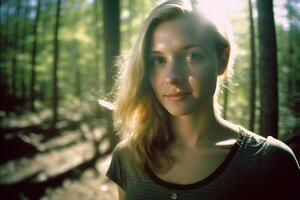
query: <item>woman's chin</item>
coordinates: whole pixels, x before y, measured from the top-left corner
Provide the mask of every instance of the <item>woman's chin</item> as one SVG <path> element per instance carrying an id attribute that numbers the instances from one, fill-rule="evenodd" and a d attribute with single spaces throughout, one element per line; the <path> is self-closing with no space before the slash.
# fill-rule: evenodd
<path id="1" fill-rule="evenodd" d="M 192 113 L 193 112 L 187 109 L 180 109 L 176 108 L 178 109 L 167 109 L 168 113 L 173 117 L 179 117 L 188 115 Z"/>

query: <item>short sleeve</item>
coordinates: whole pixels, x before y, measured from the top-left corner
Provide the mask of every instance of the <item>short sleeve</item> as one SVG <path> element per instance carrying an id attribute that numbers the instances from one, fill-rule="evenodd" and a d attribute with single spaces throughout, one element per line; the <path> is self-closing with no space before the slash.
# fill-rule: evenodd
<path id="1" fill-rule="evenodd" d="M 287 145 L 280 141 L 269 136 L 266 142 L 266 146 L 263 158 L 261 168 L 263 173 L 261 178 L 263 178 L 265 183 L 266 183 L 265 187 L 266 191 L 270 195 L 265 197 L 272 197 L 272 199 L 292 199 L 300 197 L 300 191 L 299 193 L 300 183 L 300 170 L 299 165 L 295 156 L 291 149 Z"/>
<path id="2" fill-rule="evenodd" d="M 122 161 L 123 160 L 121 154 L 120 149 L 116 148 L 113 152 L 111 162 L 106 174 L 106 176 L 118 185 L 124 190 L 125 190 L 126 186 L 126 177 L 125 173 L 124 164 Z"/>

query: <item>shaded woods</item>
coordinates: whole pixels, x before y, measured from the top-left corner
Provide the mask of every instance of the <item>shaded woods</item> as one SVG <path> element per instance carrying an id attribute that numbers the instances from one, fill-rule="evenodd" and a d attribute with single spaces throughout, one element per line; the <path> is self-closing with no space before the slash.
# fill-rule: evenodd
<path id="1" fill-rule="evenodd" d="M 116 199 L 116 190 L 104 175 L 110 160 L 110 154 L 119 140 L 112 126 L 112 114 L 106 101 L 98 105 L 98 100 L 111 100 L 111 91 L 117 70 L 114 66 L 115 57 L 130 50 L 135 40 L 146 15 L 157 1 L 118 0 L 0 0 L 0 27 L 0 120 L 0 199 Z M 300 71 L 298 63 L 300 59 L 300 4 L 297 0 L 275 1 L 266 0 L 248 1 L 230 0 L 228 4 L 229 16 L 233 26 L 237 47 L 233 78 L 224 81 L 219 100 L 224 117 L 264 136 L 271 135 L 280 139 L 292 147 L 299 157 L 300 119 Z"/>

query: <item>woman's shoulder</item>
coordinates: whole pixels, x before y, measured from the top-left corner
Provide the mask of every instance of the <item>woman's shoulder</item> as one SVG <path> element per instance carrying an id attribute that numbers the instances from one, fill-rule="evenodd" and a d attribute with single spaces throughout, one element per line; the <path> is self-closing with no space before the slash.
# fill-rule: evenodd
<path id="1" fill-rule="evenodd" d="M 113 156 L 122 157 L 131 157 L 133 153 L 132 154 L 132 149 L 131 149 L 129 144 L 125 142 L 122 141 L 118 143 L 115 147 L 113 151 Z"/>
<path id="2" fill-rule="evenodd" d="M 248 147 L 249 148 L 254 149 L 255 153 L 256 156 L 261 157 L 264 163 L 269 163 L 273 165 L 279 165 L 277 166 L 285 165 L 286 167 L 290 166 L 293 167 L 297 167 L 299 168 L 296 158 L 293 152 L 289 146 L 283 142 L 271 136 L 264 137 L 248 130 L 244 128 L 241 128 L 241 133 L 242 137 L 245 137 L 244 141 L 244 145 Z"/>
<path id="3" fill-rule="evenodd" d="M 127 184 L 127 177 L 130 176 L 135 176 L 135 170 L 132 160 L 133 162 L 133 156 L 132 152 L 127 144 L 120 142 L 122 143 L 117 144 L 112 153 L 112 155 L 111 162 L 106 174 L 112 180 L 118 184 L 123 188 L 125 188 Z"/>
<path id="4" fill-rule="evenodd" d="M 296 158 L 293 152 L 290 147 L 283 142 L 271 136 L 263 137 L 257 134 L 253 133 L 249 131 L 245 131 L 246 137 L 248 139 L 249 147 L 251 154 L 246 154 L 249 156 L 255 161 L 252 170 L 256 173 L 251 173 L 253 178 L 254 176 L 258 183 L 259 188 L 264 188 L 264 192 L 262 193 L 266 199 L 294 199 L 298 192 L 300 185 L 300 168 Z"/>
<path id="5" fill-rule="evenodd" d="M 289 146 L 283 142 L 271 136 L 263 137 L 255 133 L 245 130 L 242 132 L 245 136 L 248 146 L 247 155 L 253 158 L 255 164 L 253 168 L 255 172 L 254 178 L 256 174 L 261 186 L 261 187 L 265 187 L 265 193 L 266 197 L 274 199 L 294 199 L 295 194 L 300 186 L 300 168 L 297 160 L 293 152 Z"/>
<path id="6" fill-rule="evenodd" d="M 245 142 L 248 146 L 255 145 L 253 146 L 260 145 L 264 145 L 266 142 L 267 138 L 264 137 L 245 128 L 241 126 L 239 126 L 239 138 Z"/>
<path id="7" fill-rule="evenodd" d="M 293 169 L 291 168 L 300 170 L 300 168 L 295 155 L 289 146 L 287 145 L 283 142 L 270 136 L 268 136 L 266 140 L 265 155 L 265 159 L 270 161 L 273 165 L 274 166 L 282 167 L 282 169 L 286 169 L 288 170 Z"/>

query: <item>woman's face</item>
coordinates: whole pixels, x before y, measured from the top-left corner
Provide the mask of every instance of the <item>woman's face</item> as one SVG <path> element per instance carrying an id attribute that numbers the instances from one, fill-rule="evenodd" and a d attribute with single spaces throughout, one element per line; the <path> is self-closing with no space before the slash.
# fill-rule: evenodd
<path id="1" fill-rule="evenodd" d="M 216 87 L 217 76 L 224 71 L 217 56 L 212 40 L 207 31 L 201 29 L 199 22 L 187 17 L 180 17 L 160 23 L 154 30 L 151 40 L 151 45 L 148 57 L 148 61 L 150 70 L 150 82 L 154 92 L 158 100 L 169 113 L 174 116 L 180 116 L 189 114 L 200 110 L 211 103 Z"/>

